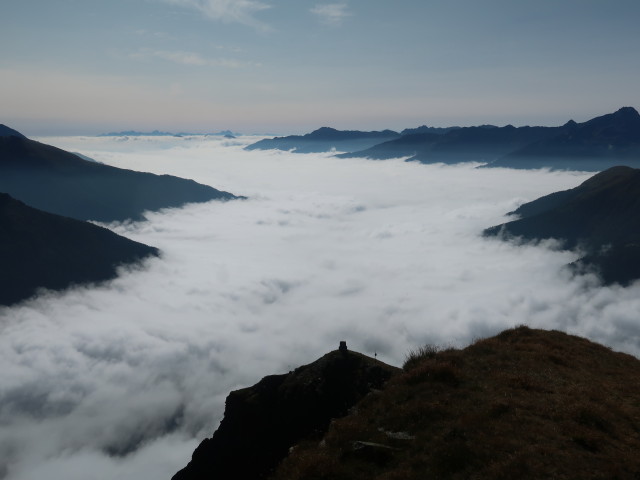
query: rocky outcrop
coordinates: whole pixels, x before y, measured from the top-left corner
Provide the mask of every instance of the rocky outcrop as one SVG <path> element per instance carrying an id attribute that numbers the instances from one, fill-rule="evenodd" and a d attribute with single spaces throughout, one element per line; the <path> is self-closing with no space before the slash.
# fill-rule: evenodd
<path id="1" fill-rule="evenodd" d="M 224 417 L 213 437 L 203 441 L 195 451 L 189 464 L 174 476 L 172 480 L 221 479 L 235 478 L 242 479 L 257 479 L 266 478 L 287 454 L 292 446 L 304 439 L 322 437 L 333 418 L 344 416 L 361 399 L 373 389 L 378 389 L 399 370 L 367 356 L 346 350 L 346 347 L 329 353 L 313 363 L 300 367 L 288 374 L 267 376 L 254 386 L 232 392 L 227 397 Z"/>

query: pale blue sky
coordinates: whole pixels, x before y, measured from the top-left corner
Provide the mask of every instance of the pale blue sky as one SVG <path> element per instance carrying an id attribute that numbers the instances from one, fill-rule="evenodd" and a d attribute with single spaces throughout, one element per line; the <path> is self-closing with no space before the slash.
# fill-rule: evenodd
<path id="1" fill-rule="evenodd" d="M 208 132 L 227 129 L 249 133 L 301 133 L 325 125 L 346 129 L 399 129 L 425 124 L 438 126 L 486 123 L 557 125 L 573 117 L 577 122 L 627 106 L 640 107 L 640 60 L 640 3 L 636 0 L 432 0 L 350 0 L 329 2 L 296 0 L 6 0 L 0 16 L 0 121 L 29 135 L 89 133 L 128 129 Z"/>

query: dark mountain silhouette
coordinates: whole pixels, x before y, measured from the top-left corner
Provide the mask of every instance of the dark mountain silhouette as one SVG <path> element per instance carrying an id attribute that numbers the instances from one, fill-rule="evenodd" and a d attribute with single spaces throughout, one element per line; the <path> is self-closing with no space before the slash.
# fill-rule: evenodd
<path id="1" fill-rule="evenodd" d="M 624 107 L 613 113 L 597 117 L 581 124 L 569 121 L 557 135 L 550 138 L 545 138 L 514 151 L 490 165 L 496 167 L 523 168 L 536 168 L 549 167 L 592 171 L 603 170 L 616 165 L 638 166 L 640 162 L 640 115 L 633 107 Z"/>
<path id="2" fill-rule="evenodd" d="M 408 161 L 419 161 L 423 163 L 456 163 L 473 161 L 485 162 L 487 167 L 569 169 L 593 171 L 603 170 L 615 165 L 637 165 L 640 158 L 640 114 L 631 107 L 624 107 L 614 113 L 601 116 L 579 124 L 571 120 L 561 127 L 514 127 L 510 125 L 499 127 L 488 125 L 459 128 L 437 129 L 426 126 L 404 130 L 401 136 L 359 151 L 350 151 L 336 156 L 342 158 L 358 158 L 383 159 L 406 157 Z"/>
<path id="3" fill-rule="evenodd" d="M 9 305 L 31 297 L 40 288 L 59 290 L 75 284 L 104 281 L 116 276 L 116 269 L 120 265 L 138 261 L 150 255 L 158 255 L 158 249 L 121 237 L 107 229 L 89 223 L 44 212 L 30 207 L 4 193 L 0 193 L 0 263 L 2 270 L 0 277 L 0 304 Z"/>
<path id="4" fill-rule="evenodd" d="M 84 160 L 96 163 L 102 163 L 92 158 L 78 152 L 70 152 Z"/>
<path id="5" fill-rule="evenodd" d="M 8 127 L 3 124 L 0 124 L 0 137 L 8 137 L 13 136 L 21 138 L 26 138 L 24 135 L 17 131 Z"/>
<path id="6" fill-rule="evenodd" d="M 520 219 L 484 230 L 486 235 L 516 236 L 531 240 L 553 238 L 563 241 L 565 248 L 581 247 L 587 254 L 573 266 L 577 269 L 595 269 L 605 283 L 620 283 L 625 285 L 640 277 L 640 170 L 619 165 L 597 174 L 576 188 L 551 194 L 521 206 L 512 214 L 521 215 Z"/>
<path id="7" fill-rule="evenodd" d="M 424 125 L 414 128 L 408 128 L 401 131 L 401 135 L 407 135 L 427 133 L 442 134 L 448 133 L 453 130 L 461 128 L 457 126 L 449 127 L 431 127 Z"/>
<path id="8" fill-rule="evenodd" d="M 379 391 L 364 397 L 348 415 L 333 422 L 321 441 L 312 439 L 298 443 L 271 478 L 278 480 L 340 479 L 344 480 L 503 479 L 533 480 L 549 478 L 570 480 L 601 479 L 634 480 L 640 475 L 640 383 L 640 361 L 632 356 L 616 352 L 587 340 L 560 332 L 519 327 L 505 331 L 494 337 L 480 340 L 461 350 L 425 348 L 411 354 L 402 373 L 396 375 Z M 213 475 L 207 478 L 230 478 Z"/>
<path id="9" fill-rule="evenodd" d="M 204 440 L 196 450 L 190 463 L 174 476 L 173 480 L 201 480 L 215 478 L 261 479 L 266 478 L 296 443 L 305 438 L 321 438 L 332 419 L 347 414 L 351 407 L 373 389 L 380 388 L 398 369 L 345 348 L 329 353 L 313 363 L 298 368 L 288 374 L 268 376 L 252 387 L 232 392 L 227 397 L 224 418 L 212 438 Z"/>
<path id="10" fill-rule="evenodd" d="M 327 127 L 323 127 L 305 135 L 297 135 L 264 139 L 245 147 L 248 151 L 257 149 L 264 150 L 272 149 L 283 150 L 293 150 L 298 153 L 328 152 L 334 149 L 338 151 L 349 151 L 365 149 L 374 145 L 401 136 L 398 133 L 390 130 L 365 132 L 361 131 L 342 131 Z"/>
<path id="11" fill-rule="evenodd" d="M 216 199 L 227 200 L 239 198 L 233 195 L 193 181 L 172 176 L 131 171 L 84 160 L 72 153 L 28 139 L 22 136 L 11 135 L 0 137 L 0 190 L 38 209 L 82 220 L 93 220 L 105 222 L 142 219 L 144 211 L 172 207 L 178 207 L 190 202 L 204 202 Z"/>
<path id="12" fill-rule="evenodd" d="M 376 145 L 366 150 L 337 155 L 342 158 L 361 157 L 375 159 L 383 159 L 403 157 L 409 157 L 408 161 L 419 161 L 423 163 L 456 163 L 473 161 L 482 162 L 491 162 L 510 152 L 536 141 L 556 135 L 561 127 L 515 127 L 510 125 L 503 127 L 497 127 L 489 125 L 484 126 L 457 128 L 443 134 L 433 133 L 423 133 L 409 134 L 382 144 Z"/>
<path id="13" fill-rule="evenodd" d="M 426 132 L 422 133 L 407 134 L 399 138 L 384 142 L 363 150 L 335 155 L 340 158 L 366 158 L 378 160 L 383 160 L 392 158 L 407 157 L 415 158 L 421 152 L 428 152 L 431 147 L 441 140 L 441 134 L 435 133 Z"/>

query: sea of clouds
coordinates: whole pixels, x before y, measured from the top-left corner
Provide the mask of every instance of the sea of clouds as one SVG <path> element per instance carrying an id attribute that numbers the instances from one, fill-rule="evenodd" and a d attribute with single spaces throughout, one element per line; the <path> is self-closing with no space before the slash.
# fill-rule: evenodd
<path id="1" fill-rule="evenodd" d="M 115 232 L 162 249 L 162 256 L 136 268 L 123 268 L 120 277 L 103 285 L 74 288 L 62 293 L 43 292 L 36 298 L 11 308 L 0 308 L 0 478 L 11 480 L 63 480 L 168 479 L 187 463 L 198 442 L 212 434 L 223 413 L 225 396 L 231 390 L 254 384 L 264 375 L 285 372 L 314 360 L 346 340 L 350 348 L 400 366 L 408 350 L 426 343 L 460 346 L 518 324 L 576 333 L 635 355 L 640 355 L 640 288 L 600 287 L 593 276 L 572 277 L 564 266 L 578 257 L 576 253 L 554 249 L 552 243 L 521 245 L 481 237 L 482 229 L 506 221 L 505 213 L 542 195 L 578 185 L 592 174 L 580 172 L 519 171 L 504 169 L 476 169 L 474 165 L 425 165 L 394 160 L 336 159 L 328 155 L 242 150 L 257 138 L 185 137 L 60 137 L 40 140 L 118 167 L 186 177 L 243 196 L 248 200 L 200 204 L 148 214 L 148 221 L 109 225 Z"/>

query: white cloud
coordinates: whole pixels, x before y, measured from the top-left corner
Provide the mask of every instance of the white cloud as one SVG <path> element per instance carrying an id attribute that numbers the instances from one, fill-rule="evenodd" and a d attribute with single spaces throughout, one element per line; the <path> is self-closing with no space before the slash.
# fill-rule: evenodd
<path id="1" fill-rule="evenodd" d="M 322 23 L 333 26 L 337 26 L 341 25 L 345 18 L 353 14 L 347 11 L 347 4 L 342 3 L 338 4 L 319 4 L 310 10 L 313 14 L 317 15 Z"/>
<path id="2" fill-rule="evenodd" d="M 640 304 L 640 285 L 625 289 L 595 287 L 589 278 L 572 279 L 562 267 L 576 255 L 539 246 L 519 246 L 478 236 L 483 228 L 499 223 L 518 203 L 581 183 L 588 175 L 574 172 L 517 171 L 371 161 L 277 152 L 244 151 L 236 144 L 249 141 L 212 138 L 63 138 L 42 140 L 119 167 L 179 175 L 250 197 L 247 201 L 193 205 L 150 215 L 148 222 L 111 226 L 118 232 L 162 249 L 164 256 L 99 288 L 80 288 L 39 298 L 15 308 L 0 309 L 0 463 L 8 466 L 8 479 L 99 480 L 169 478 L 187 463 L 197 442 L 214 431 L 228 391 L 252 384 L 267 374 L 284 372 L 314 360 L 346 340 L 350 348 L 398 365 L 407 350 L 425 342 L 461 344 L 521 323 L 577 333 L 638 355 L 640 351 L 640 331 L 636 319 Z"/>
<path id="3" fill-rule="evenodd" d="M 168 61 L 187 66 L 195 66 L 199 67 L 203 66 L 232 68 L 240 68 L 260 65 L 254 63 L 246 62 L 225 58 L 207 58 L 198 53 L 193 52 L 160 50 L 142 49 L 137 52 L 130 55 L 130 58 L 137 59 L 159 58 Z"/>
<path id="4" fill-rule="evenodd" d="M 269 27 L 255 18 L 254 14 L 271 7 L 264 2 L 253 0 L 164 0 L 167 2 L 176 5 L 197 10 L 203 14 L 209 19 L 231 23 L 239 23 L 265 30 Z"/>

